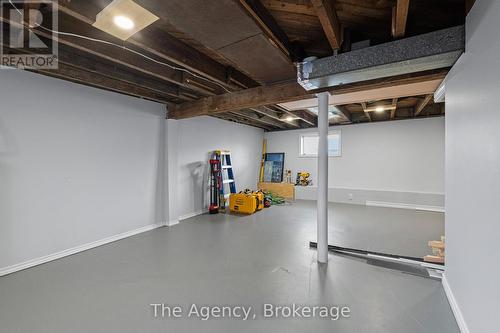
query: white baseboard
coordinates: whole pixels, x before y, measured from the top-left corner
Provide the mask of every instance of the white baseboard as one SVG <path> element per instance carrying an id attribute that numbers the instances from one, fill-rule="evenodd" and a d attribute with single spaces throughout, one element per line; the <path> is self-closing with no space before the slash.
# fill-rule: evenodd
<path id="1" fill-rule="evenodd" d="M 55 253 L 45 256 L 33 259 L 17 264 L 1 268 L 0 269 L 0 276 L 6 275 L 29 268 L 55 260 L 81 252 L 129 237 L 161 227 L 165 226 L 165 224 L 154 224 L 146 226 L 102 239 Z"/>
<path id="2" fill-rule="evenodd" d="M 179 220 L 177 219 L 169 221 L 165 224 L 170 227 L 175 225 L 179 224 Z"/>
<path id="3" fill-rule="evenodd" d="M 442 283 L 444 290 L 451 308 L 458 325 L 461 333 L 468 333 L 470 332 L 461 311 L 455 298 L 447 280 L 446 275 L 447 274 L 443 274 Z"/>
<path id="4" fill-rule="evenodd" d="M 185 214 L 181 216 L 178 217 L 178 221 L 182 221 L 196 216 L 201 215 L 209 211 L 207 210 L 209 209 L 203 209 L 191 213 Z"/>
<path id="5" fill-rule="evenodd" d="M 405 209 L 416 210 L 425 211 L 436 212 L 440 212 L 444 213 L 446 208 L 438 206 L 418 205 L 413 204 L 397 203 L 388 202 L 370 201 L 366 201 L 366 205 L 369 206 L 383 207 L 390 208 L 396 208 Z"/>

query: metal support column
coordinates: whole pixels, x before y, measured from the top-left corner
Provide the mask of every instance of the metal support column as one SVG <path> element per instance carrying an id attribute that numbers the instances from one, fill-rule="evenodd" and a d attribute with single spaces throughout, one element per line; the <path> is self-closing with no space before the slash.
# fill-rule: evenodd
<path id="1" fill-rule="evenodd" d="M 328 263 L 328 138 L 329 116 L 328 105 L 329 95 L 326 91 L 317 95 L 319 107 L 318 110 L 318 128 L 319 134 L 318 157 L 318 176 L 317 211 L 317 260 L 321 263 Z"/>

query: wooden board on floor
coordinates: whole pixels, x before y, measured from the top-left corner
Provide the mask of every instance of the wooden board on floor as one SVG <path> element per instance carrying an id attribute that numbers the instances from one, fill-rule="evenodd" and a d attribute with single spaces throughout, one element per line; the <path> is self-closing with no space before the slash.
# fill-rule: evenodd
<path id="1" fill-rule="evenodd" d="M 294 184 L 282 183 L 260 182 L 259 181 L 258 186 L 260 190 L 272 192 L 272 193 L 285 198 L 285 199 L 289 199 L 294 200 L 295 196 L 295 188 Z"/>
<path id="2" fill-rule="evenodd" d="M 424 261 L 434 263 L 444 264 L 445 258 L 443 257 L 437 256 L 427 255 L 424 257 Z"/>

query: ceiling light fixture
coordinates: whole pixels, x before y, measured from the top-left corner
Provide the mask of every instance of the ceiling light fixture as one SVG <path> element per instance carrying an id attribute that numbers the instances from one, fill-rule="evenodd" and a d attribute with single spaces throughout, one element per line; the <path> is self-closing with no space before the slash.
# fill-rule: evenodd
<path id="1" fill-rule="evenodd" d="M 119 15 L 120 16 L 115 16 L 113 22 L 114 20 L 115 25 L 119 27 L 120 28 L 127 30 L 133 29 L 135 26 L 134 22 L 129 18 L 128 17 Z"/>
<path id="2" fill-rule="evenodd" d="M 294 120 L 294 118 L 290 116 L 289 115 L 286 119 L 286 121 L 290 122 Z"/>
<path id="3" fill-rule="evenodd" d="M 379 106 L 375 108 L 375 111 L 380 113 L 385 111 L 385 108 L 383 106 Z"/>
<path id="4" fill-rule="evenodd" d="M 150 25 L 159 19 L 158 17 L 131 0 L 113 0 L 109 5 L 104 8 L 101 12 L 97 14 L 95 22 L 93 26 L 109 34 L 122 40 L 126 40 L 132 36 Z"/>

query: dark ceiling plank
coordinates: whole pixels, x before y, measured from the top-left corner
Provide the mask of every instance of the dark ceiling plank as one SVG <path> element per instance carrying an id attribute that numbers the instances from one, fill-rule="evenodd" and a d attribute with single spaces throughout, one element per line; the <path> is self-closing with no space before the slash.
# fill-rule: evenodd
<path id="1" fill-rule="evenodd" d="M 127 41 L 128 44 L 134 45 L 173 63 L 225 86 L 230 89 L 238 89 L 242 86 L 247 87 L 252 87 L 256 86 L 256 82 L 233 68 L 224 66 L 203 53 L 177 39 L 169 34 L 153 27 L 149 27 Z M 59 0 L 59 10 L 91 26 L 94 22 L 95 18 L 95 9 L 90 2 L 83 1 Z M 155 25 L 160 25 L 162 21 L 158 21 Z M 237 82 L 237 85 L 233 85 L 231 81 Z"/>
<path id="2" fill-rule="evenodd" d="M 179 105 L 171 105 L 169 115 L 171 118 L 178 119 L 188 118 L 203 115 L 210 115 L 238 110 L 258 107 L 268 105 L 276 104 L 310 98 L 314 98 L 316 93 L 323 91 L 329 91 L 334 94 L 341 94 L 358 92 L 380 88 L 397 86 L 405 84 L 424 82 L 443 78 L 449 70 L 437 70 L 410 74 L 373 80 L 312 91 L 305 91 L 296 81 L 288 82 L 262 87 L 258 87 L 232 93 L 215 96 L 211 96 L 195 101 L 183 103 Z"/>
<path id="3" fill-rule="evenodd" d="M 166 104 L 169 101 L 169 97 L 150 90 L 137 85 L 111 78 L 91 72 L 67 65 L 63 63 L 59 63 L 59 68 L 56 70 L 36 70 L 35 72 L 43 74 L 48 76 L 55 77 L 95 87 L 146 99 Z"/>
<path id="4" fill-rule="evenodd" d="M 419 102 L 415 108 L 415 112 L 414 116 L 416 117 L 419 116 L 424 109 L 433 98 L 433 94 L 428 94 L 424 99 Z"/>
<path id="5" fill-rule="evenodd" d="M 337 16 L 336 10 L 334 4 L 334 0 L 311 0 L 317 15 L 320 21 L 326 36 L 329 42 L 332 49 L 336 50 L 340 48 L 342 43 L 341 27 L 340 22 Z"/>
<path id="6" fill-rule="evenodd" d="M 395 7 L 393 7 L 392 26 L 392 34 L 393 38 L 400 38 L 404 37 L 406 30 L 406 26 L 409 8 L 409 4 L 410 0 L 397 0 L 397 3 Z"/>
<path id="7" fill-rule="evenodd" d="M 290 40 L 286 34 L 266 8 L 261 2 L 260 0 L 238 0 L 243 7 L 260 27 L 266 35 L 291 61 L 296 61 L 298 60 L 291 46 Z"/>

